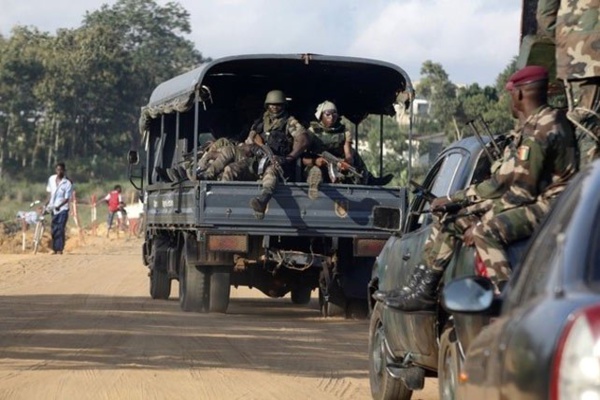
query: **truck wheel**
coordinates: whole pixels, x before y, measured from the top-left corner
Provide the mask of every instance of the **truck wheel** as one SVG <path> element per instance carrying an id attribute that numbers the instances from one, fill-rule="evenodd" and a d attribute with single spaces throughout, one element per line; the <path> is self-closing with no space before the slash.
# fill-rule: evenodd
<path id="1" fill-rule="evenodd" d="M 371 315 L 369 338 L 369 375 L 372 398 L 376 400 L 389 400 L 393 399 L 406 400 L 410 400 L 412 396 L 412 391 L 405 386 L 402 381 L 391 376 L 386 367 L 387 351 L 385 347 L 385 332 L 383 328 L 383 324 L 381 312 L 382 305 L 378 302 L 375 306 Z"/>
<path id="2" fill-rule="evenodd" d="M 319 289 L 319 302 L 321 314 L 324 317 L 346 317 L 346 308 L 338 305 L 329 301 L 325 301 L 323 294 L 321 289 Z"/>
<path id="3" fill-rule="evenodd" d="M 455 400 L 457 397 L 456 392 L 458 385 L 458 378 L 460 371 L 462 359 L 454 328 L 450 327 L 444 331 L 440 339 L 438 362 L 438 374 L 439 394 L 440 400 Z"/>
<path id="4" fill-rule="evenodd" d="M 169 277 L 167 272 L 155 269 L 151 271 L 150 280 L 150 294 L 152 299 L 160 299 L 165 300 L 169 298 L 171 290 L 171 280 Z"/>
<path id="5" fill-rule="evenodd" d="M 167 238 L 158 235 L 150 244 L 150 254 L 148 258 L 150 273 L 150 295 L 152 299 L 160 299 L 165 300 L 169 298 L 171 290 L 171 281 L 166 270 L 167 266 L 163 265 L 161 266 L 157 264 L 158 260 L 156 255 L 158 248 L 166 248 L 169 242 Z"/>
<path id="6" fill-rule="evenodd" d="M 210 277 L 209 312 L 221 313 L 225 313 L 228 307 L 230 296 L 230 272 L 221 272 L 225 269 L 221 267 L 214 267 Z"/>
<path id="7" fill-rule="evenodd" d="M 179 299 L 181 310 L 188 312 L 202 312 L 208 309 L 208 292 L 206 287 L 209 282 L 206 278 L 205 272 L 200 270 L 198 266 L 188 264 L 185 251 L 182 252 L 179 277 Z"/>
<path id="8" fill-rule="evenodd" d="M 309 287 L 298 287 L 291 290 L 291 300 L 293 304 L 304 305 L 309 303 L 311 298 L 312 289 Z"/>

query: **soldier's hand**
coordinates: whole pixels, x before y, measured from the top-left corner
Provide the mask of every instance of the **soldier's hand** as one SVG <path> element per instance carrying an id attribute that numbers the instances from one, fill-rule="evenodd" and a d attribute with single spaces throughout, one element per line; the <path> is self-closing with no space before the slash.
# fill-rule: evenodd
<path id="1" fill-rule="evenodd" d="M 474 244 L 474 238 L 473 231 L 476 225 L 472 225 L 464 232 L 463 237 L 463 243 L 467 246 L 473 246 Z"/>
<path id="2" fill-rule="evenodd" d="M 322 157 L 318 157 L 314 160 L 314 164 L 318 167 L 323 167 L 327 165 L 327 161 Z"/>
<path id="3" fill-rule="evenodd" d="M 446 197 L 436 197 L 431 203 L 430 209 L 431 208 L 434 212 L 436 208 L 439 208 L 445 205 L 450 202 L 450 201 L 451 200 Z"/>
<path id="4" fill-rule="evenodd" d="M 338 163 L 338 167 L 341 171 L 345 172 L 349 170 L 350 165 L 346 162 L 344 161 L 342 161 Z"/>

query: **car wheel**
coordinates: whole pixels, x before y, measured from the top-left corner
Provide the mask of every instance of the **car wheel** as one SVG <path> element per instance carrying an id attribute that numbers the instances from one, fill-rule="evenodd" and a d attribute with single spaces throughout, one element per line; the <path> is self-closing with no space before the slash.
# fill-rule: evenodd
<path id="1" fill-rule="evenodd" d="M 412 396 L 412 391 L 407 388 L 401 381 L 391 376 L 387 370 L 387 351 L 385 347 L 385 333 L 383 327 L 383 322 L 381 313 L 382 305 L 378 302 L 374 308 L 371 317 L 369 339 L 369 375 L 372 398 L 376 400 L 390 400 L 394 399 L 403 400 L 410 400 Z"/>
<path id="2" fill-rule="evenodd" d="M 457 399 L 456 393 L 458 386 L 458 379 L 462 362 L 462 357 L 459 350 L 459 345 L 456 339 L 456 335 L 453 326 L 445 330 L 440 338 L 440 342 L 438 362 L 438 375 L 439 397 L 442 400 L 453 400 Z"/>

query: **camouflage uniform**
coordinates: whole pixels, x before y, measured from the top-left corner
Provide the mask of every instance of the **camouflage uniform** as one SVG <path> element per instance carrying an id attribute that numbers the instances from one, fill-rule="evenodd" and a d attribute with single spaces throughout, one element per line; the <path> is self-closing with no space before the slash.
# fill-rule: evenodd
<path id="1" fill-rule="evenodd" d="M 474 242 L 478 253 L 486 267 L 488 274 L 495 283 L 507 280 L 510 273 L 510 265 L 504 247 L 515 241 L 529 237 L 553 204 L 556 198 L 564 189 L 568 181 L 578 170 L 578 155 L 576 139 L 564 113 L 546 105 L 541 107 L 526 120 L 522 129 L 517 151 L 512 182 L 507 191 L 498 199 L 493 201 L 493 206 L 482 218 L 473 231 Z"/>
<path id="2" fill-rule="evenodd" d="M 344 148 L 344 144 L 347 142 L 353 143 L 352 134 L 345 126 L 338 121 L 330 128 L 325 127 L 321 122 L 312 121 L 308 129 L 311 145 L 309 150 L 315 157 L 325 151 L 343 160 L 345 159 Z M 363 172 L 365 167 L 364 163 L 357 153 L 353 152 L 354 167 Z M 315 166 L 313 167 L 308 167 L 305 172 L 307 175 L 311 168 L 320 168 Z M 362 183 L 360 182 L 350 182 L 353 183 Z"/>
<path id="3" fill-rule="evenodd" d="M 311 145 L 309 150 L 314 156 L 326 151 L 343 160 L 345 159 L 344 147 L 345 143 L 353 143 L 353 138 L 352 133 L 347 129 L 345 125 L 338 121 L 330 128 L 325 127 L 321 122 L 313 121 L 309 127 L 309 133 Z M 362 180 L 354 176 L 349 176 L 345 178 L 345 183 L 362 184 L 371 184 L 382 185 L 386 184 L 391 180 L 392 176 L 381 178 L 375 178 L 368 169 L 364 161 L 356 151 L 352 150 L 352 166 L 363 175 Z M 308 167 L 305 172 L 307 175 L 310 169 L 319 167 Z"/>
<path id="4" fill-rule="evenodd" d="M 565 82 L 569 104 L 568 118 L 577 126 L 577 136 L 580 143 L 581 155 L 587 154 L 588 160 L 592 160 L 600 156 L 600 83 L 600 19 L 599 14 L 600 0 L 540 0 L 538 4 L 537 17 L 540 33 L 555 40 L 556 50 L 557 77 Z"/>
<path id="5" fill-rule="evenodd" d="M 307 146 L 309 141 L 306 130 L 294 117 L 283 111 L 280 116 L 273 118 L 267 110 L 264 114 L 262 119 L 255 122 L 245 143 L 254 143 L 257 136 L 261 137 L 263 142 L 270 148 L 274 155 L 279 157 L 283 163 L 282 167 L 287 176 L 290 176 L 295 166 L 294 162 L 298 155 L 304 151 Z M 262 174 L 262 184 L 263 192 L 272 195 L 275 189 L 277 182 L 277 174 L 274 166 L 269 165 Z M 290 155 L 293 153 L 299 153 L 292 156 Z"/>
<path id="6" fill-rule="evenodd" d="M 469 226 L 478 222 L 481 214 L 491 208 L 491 199 L 497 199 L 503 195 L 512 183 L 514 173 L 516 152 L 516 144 L 520 139 L 519 127 L 508 135 L 502 158 L 492 166 L 492 176 L 488 179 L 477 184 L 470 185 L 467 189 L 454 193 L 450 198 L 450 202 L 464 202 L 472 205 L 460 211 L 455 219 L 449 220 L 436 218 L 433 223 L 432 230 L 424 246 L 424 259 L 428 268 L 440 271 L 444 270 L 450 261 L 457 241 L 457 236 L 461 236 Z"/>
<path id="7" fill-rule="evenodd" d="M 208 152 L 209 155 L 206 160 L 208 166 L 199 174 L 200 179 L 205 179 L 210 180 L 219 179 L 224 181 L 245 180 L 254 180 L 258 178 L 253 168 L 261 154 L 262 154 L 258 145 L 246 145 L 248 144 L 236 145 L 232 143 L 230 144 Z M 213 161 L 208 163 L 211 159 Z"/>

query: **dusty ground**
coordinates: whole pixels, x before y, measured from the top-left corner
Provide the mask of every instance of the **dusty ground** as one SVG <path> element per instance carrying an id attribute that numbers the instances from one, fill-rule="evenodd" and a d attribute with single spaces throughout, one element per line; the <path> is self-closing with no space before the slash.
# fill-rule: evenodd
<path id="1" fill-rule="evenodd" d="M 367 365 L 368 322 L 320 317 L 315 299 L 309 306 L 295 306 L 287 299 L 269 299 L 256 290 L 240 289 L 232 291 L 232 301 L 227 315 L 183 313 L 178 307 L 176 283 L 172 291 L 173 301 L 154 301 L 149 298 L 146 271 L 141 262 L 140 252 L 141 240 L 124 237 L 108 239 L 87 235 L 82 242 L 72 235 L 67 254 L 60 256 L 47 254 L 0 254 L 0 399 L 328 399 L 370 399 Z M 412 399 L 437 400 L 436 380 L 428 380 L 425 392 L 415 392 Z"/>

